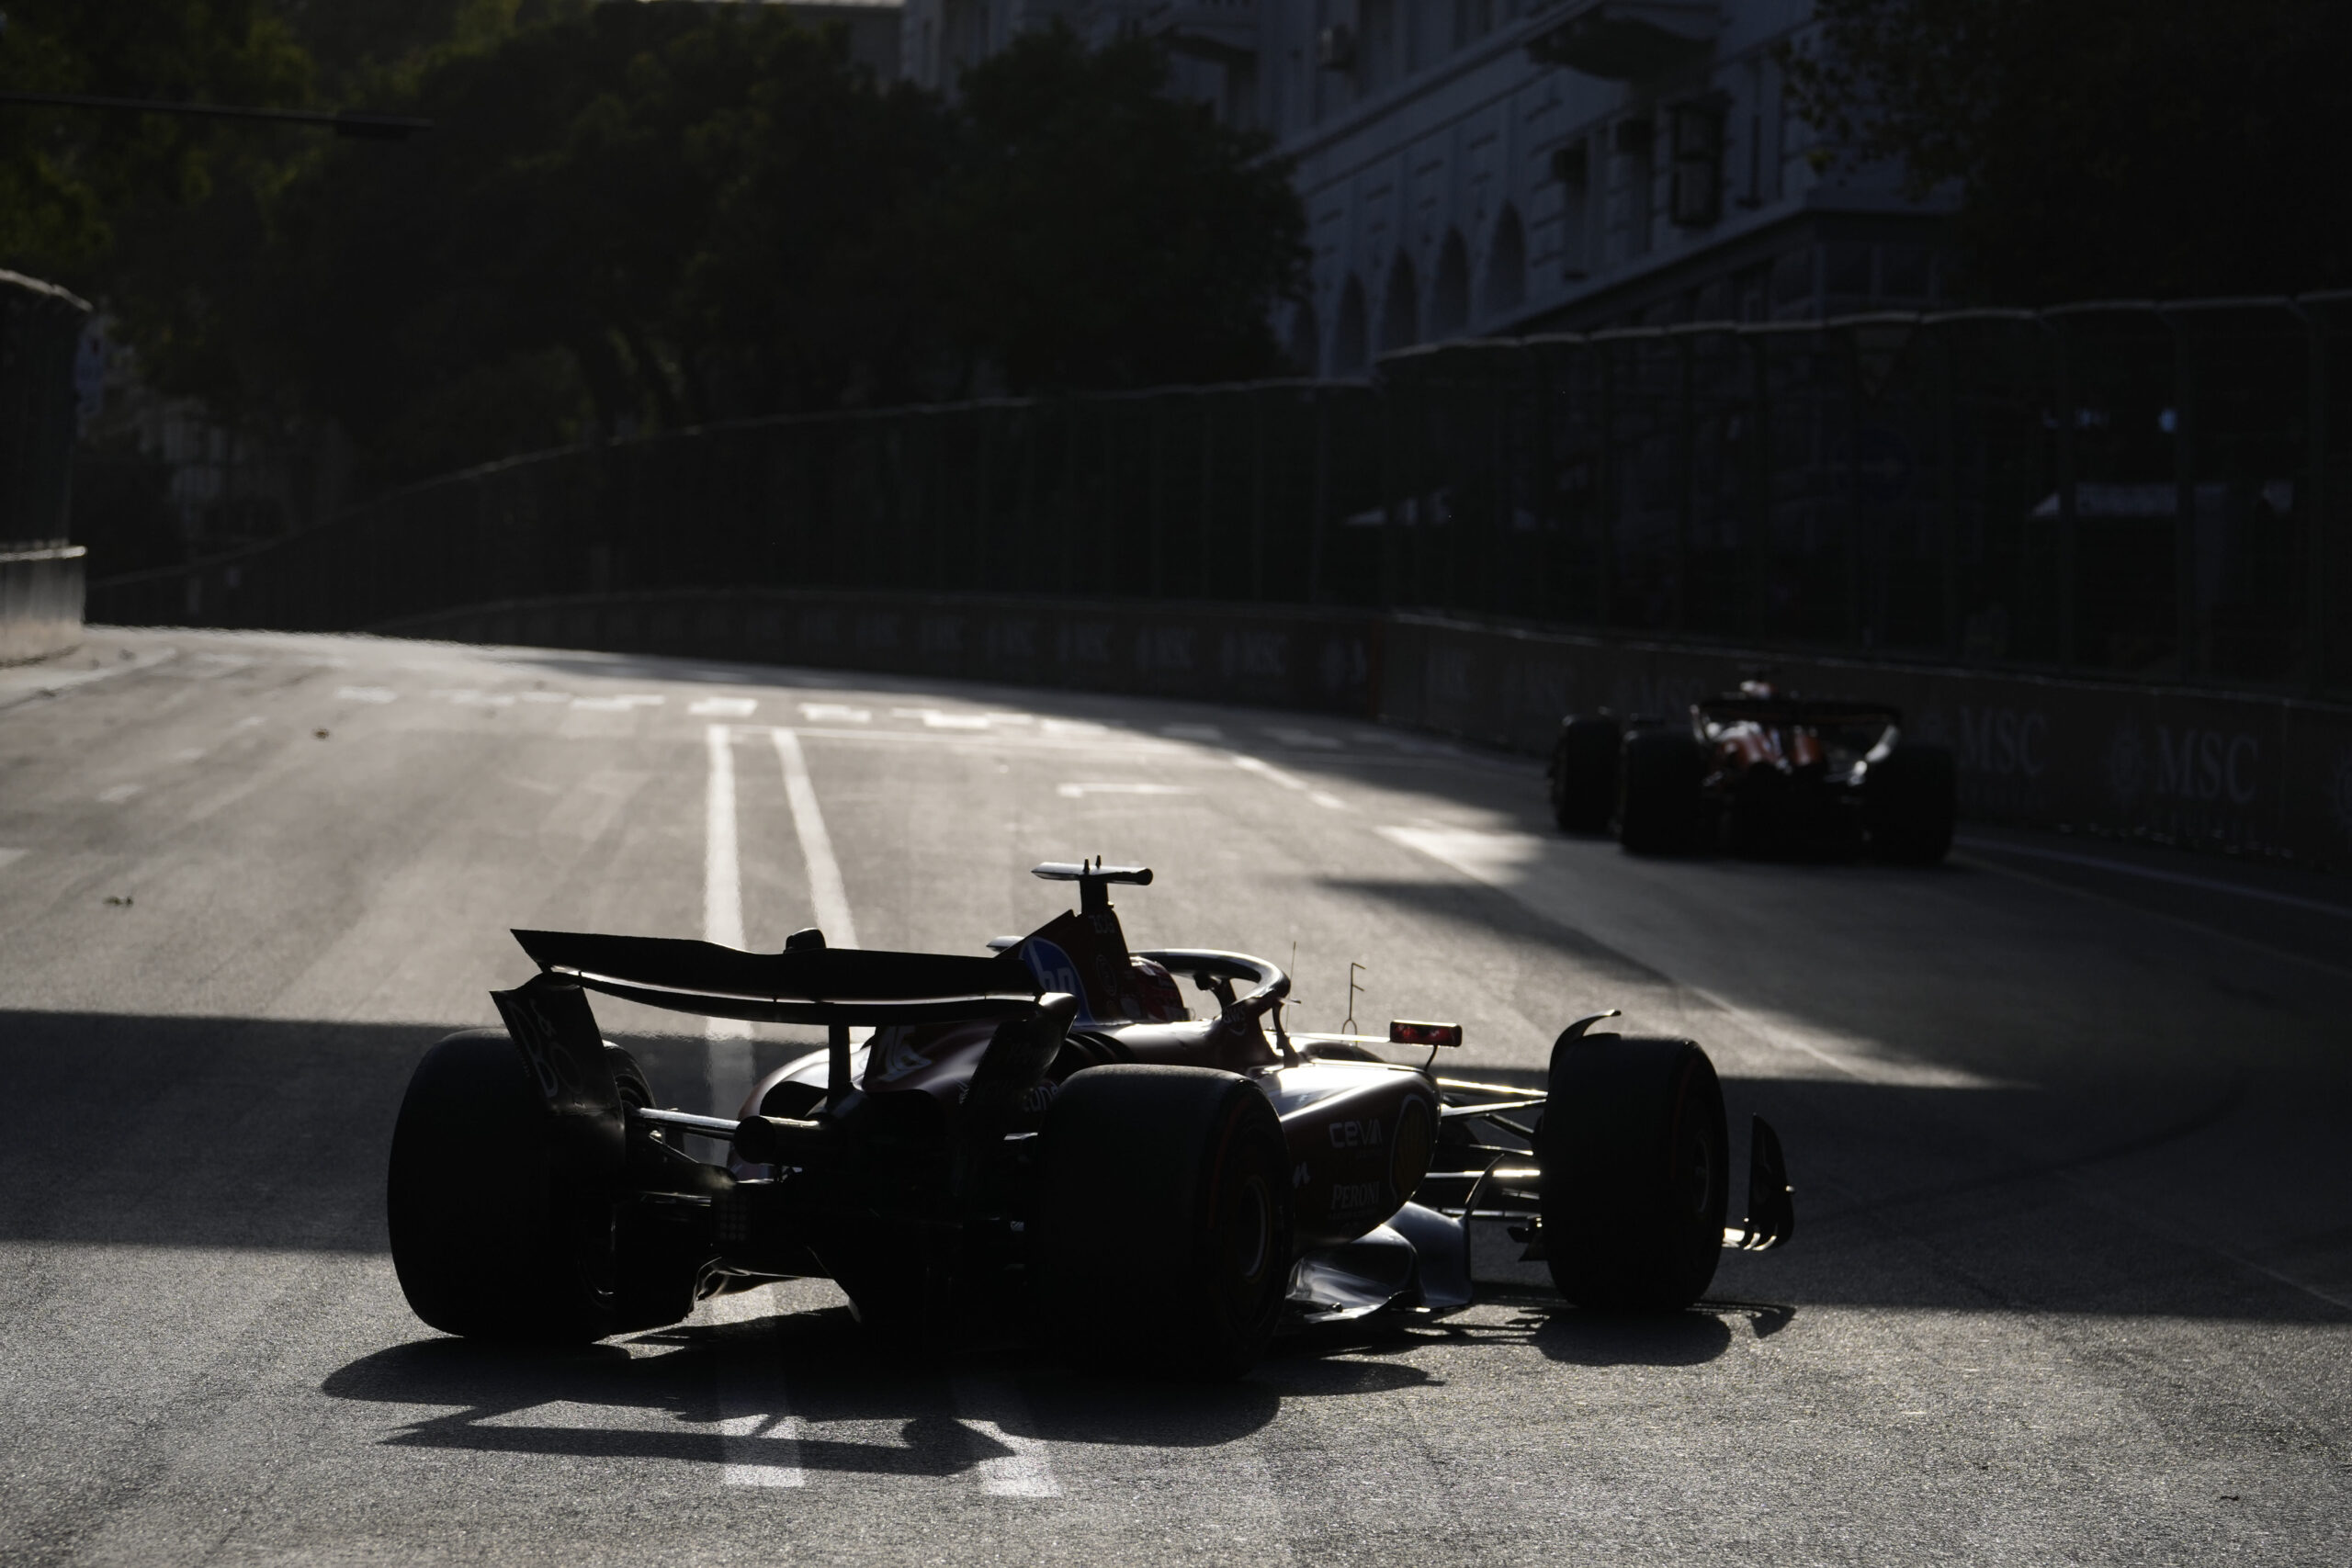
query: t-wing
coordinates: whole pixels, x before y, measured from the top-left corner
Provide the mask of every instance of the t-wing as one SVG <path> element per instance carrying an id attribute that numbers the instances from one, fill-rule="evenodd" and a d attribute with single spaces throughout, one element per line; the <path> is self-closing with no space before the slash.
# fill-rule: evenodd
<path id="1" fill-rule="evenodd" d="M 1035 1011 L 1041 987 L 1026 964 L 1015 956 L 979 957 L 813 947 L 762 955 L 689 940 L 518 931 L 513 934 L 544 972 L 605 994 L 673 1010 L 750 1021 L 828 1025 L 874 1025 L 1025 1017 Z"/>

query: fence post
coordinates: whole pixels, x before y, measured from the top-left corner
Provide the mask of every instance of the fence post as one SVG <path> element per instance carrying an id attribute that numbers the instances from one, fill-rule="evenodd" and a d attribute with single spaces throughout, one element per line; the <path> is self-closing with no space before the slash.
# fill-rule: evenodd
<path id="1" fill-rule="evenodd" d="M 1252 515 L 1250 550 L 1250 589 L 1252 601 L 1262 602 L 1266 598 L 1264 564 L 1267 520 L 1267 482 L 1268 447 L 1265 404 L 1268 394 L 1261 389 L 1250 388 L 1244 392 L 1252 423 Z"/>
<path id="2" fill-rule="evenodd" d="M 2306 547 L 2306 633 L 2309 688 L 2315 695 L 2326 688 L 2329 671 L 2326 631 L 2331 563 L 2326 547 L 2327 396 L 2326 338 L 2320 321 L 2296 302 L 2289 307 L 2304 324 L 2307 344 L 2307 481 L 2296 503 L 2304 509 Z"/>
<path id="3" fill-rule="evenodd" d="M 2075 567 L 2077 501 L 2074 460 L 2075 410 L 2070 351 L 2063 327 L 2052 326 L 2045 318 L 2038 318 L 2050 335 L 2054 360 L 2056 401 L 2056 458 L 2059 529 L 2057 570 L 2059 604 L 2059 662 L 2063 669 L 2072 670 L 2076 664 Z"/>
<path id="4" fill-rule="evenodd" d="M 2177 493 L 2174 536 L 2174 567 L 2176 603 L 2177 672 L 2181 681 L 2193 680 L 2205 667 L 2199 644 L 2196 569 L 2197 497 L 2194 443 L 2195 414 L 2194 400 L 2193 332 L 2167 312 L 2158 312 L 2172 336 L 2175 379 L 2175 479 Z"/>
<path id="5" fill-rule="evenodd" d="M 1314 448 L 1313 486 L 1308 521 L 1306 598 L 1310 604 L 1321 604 L 1329 602 L 1330 596 L 1326 580 L 1324 557 L 1329 504 L 1329 407 L 1325 388 L 1311 388 L 1308 394 L 1313 412 Z"/>

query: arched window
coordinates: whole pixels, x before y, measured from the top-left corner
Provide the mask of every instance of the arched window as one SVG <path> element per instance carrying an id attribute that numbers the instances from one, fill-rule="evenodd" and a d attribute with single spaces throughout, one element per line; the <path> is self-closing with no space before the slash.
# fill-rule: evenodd
<path id="1" fill-rule="evenodd" d="M 1506 203 L 1498 218 L 1487 268 L 1483 295 L 1483 311 L 1489 317 L 1503 315 L 1522 306 L 1526 296 L 1526 243 L 1523 224 L 1514 207 Z"/>
<path id="2" fill-rule="evenodd" d="M 1458 231 L 1449 230 L 1442 246 L 1430 309 L 1430 336 L 1436 341 L 1462 335 L 1468 324 L 1470 310 L 1467 249 Z"/>
<path id="3" fill-rule="evenodd" d="M 1365 297 L 1362 283 L 1351 274 L 1344 286 L 1329 360 L 1329 372 L 1339 378 L 1363 375 L 1368 365 L 1368 327 Z"/>
<path id="4" fill-rule="evenodd" d="M 1378 347 L 1383 353 L 1407 347 L 1419 341 L 1418 284 L 1416 272 L 1408 256 L 1400 250 L 1392 265 L 1385 292 Z"/>
<path id="5" fill-rule="evenodd" d="M 1319 375 L 1321 367 L 1321 344 L 1318 322 L 1312 300 L 1301 300 L 1293 311 L 1288 336 L 1288 356 L 1295 372 L 1311 378 Z"/>

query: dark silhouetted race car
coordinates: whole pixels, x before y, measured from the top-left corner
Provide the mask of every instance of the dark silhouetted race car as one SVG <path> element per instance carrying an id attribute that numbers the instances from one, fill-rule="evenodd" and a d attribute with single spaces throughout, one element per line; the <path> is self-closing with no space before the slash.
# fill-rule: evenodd
<path id="1" fill-rule="evenodd" d="M 505 1027 L 452 1034 L 427 1052 L 410 1082 L 390 1150 L 389 1215 L 397 1277 L 418 1316 L 446 1332 L 522 1342 L 583 1340 L 677 1322 L 703 1297 L 789 1277 L 830 1276 L 864 1322 L 944 1346 L 1013 1328 L 1081 1364 L 1214 1378 L 1245 1371 L 1281 1326 L 1452 1311 L 1472 1301 L 1469 1221 L 1501 1220 L 1573 1302 L 1618 1310 L 1679 1310 L 1707 1289 L 1722 1247 L 1776 1247 L 1794 1224 L 1777 1137 L 1753 1124 L 1747 1224 L 1725 1229 L 1729 1156 L 1721 1092 L 1708 1057 L 1694 1043 L 1594 1032 L 1599 1014 L 1560 1034 L 1543 1092 L 1436 1076 L 1436 1048 L 1461 1043 L 1458 1025 L 1396 1021 L 1381 1039 L 1285 1031 L 1286 976 L 1266 961 L 1214 950 L 1130 953 L 1106 889 L 1152 874 L 1099 863 L 1038 866 L 1036 875 L 1079 883 L 1081 905 L 985 957 L 831 949 L 811 930 L 768 955 L 687 941 L 518 931 L 540 975 L 495 998 Z M 666 1110 L 629 1054 L 602 1040 L 589 991 L 708 1016 L 822 1026 L 829 1043 L 754 1084 L 736 1121 Z M 1428 1048 L 1418 1066 L 1382 1060 L 1373 1045 Z M 1185 980 L 1213 1004 L 1196 1019 L 1183 1004 Z"/>
<path id="2" fill-rule="evenodd" d="M 1688 724 L 1637 717 L 1622 722 L 1606 713 L 1564 718 L 1549 767 L 1551 800 L 1558 825 L 1571 832 L 1614 832 L 1625 849 L 1638 853 L 1668 853 L 1716 849 L 1759 854 L 1867 853 L 1900 863 L 1934 864 L 1950 851 L 1956 811 L 1955 761 L 1948 749 L 1904 739 L 1899 710 L 1884 704 L 1803 697 L 1752 681 L 1733 693 L 1690 705 Z"/>

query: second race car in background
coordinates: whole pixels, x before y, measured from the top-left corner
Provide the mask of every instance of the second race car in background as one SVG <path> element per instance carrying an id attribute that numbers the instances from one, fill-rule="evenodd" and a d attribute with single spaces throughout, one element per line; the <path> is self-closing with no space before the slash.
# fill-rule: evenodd
<path id="1" fill-rule="evenodd" d="M 1549 766 L 1551 801 L 1558 825 L 1571 832 L 1613 832 L 1628 852 L 1656 854 L 1718 849 L 1754 854 L 1868 854 L 1898 863 L 1932 864 L 1949 852 L 1956 814 L 1956 765 L 1949 749 L 1905 739 L 1897 708 L 1880 703 L 1804 697 L 1749 681 L 1737 691 L 1691 705 L 1687 723 L 1638 716 L 1622 721 L 1606 712 L 1564 718 Z"/>

